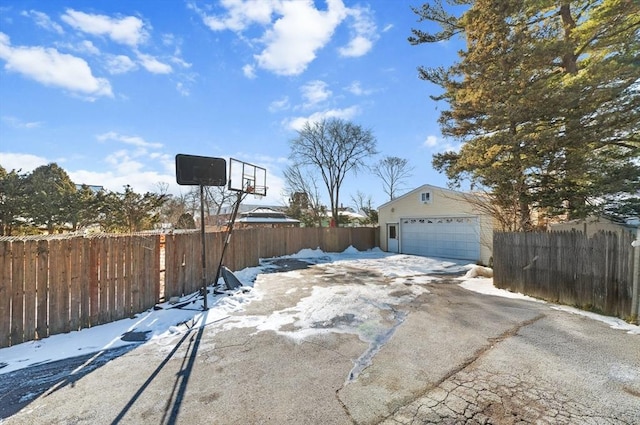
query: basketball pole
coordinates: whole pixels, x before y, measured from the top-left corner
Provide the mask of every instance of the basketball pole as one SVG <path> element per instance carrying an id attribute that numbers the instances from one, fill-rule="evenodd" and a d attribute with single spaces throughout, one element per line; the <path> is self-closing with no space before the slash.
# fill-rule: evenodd
<path id="1" fill-rule="evenodd" d="M 215 278 L 214 285 L 217 285 L 218 280 L 220 276 L 225 254 L 226 251 L 231 239 L 231 235 L 233 231 L 235 219 L 236 219 L 243 195 L 243 192 L 239 191 L 237 194 L 237 198 L 234 207 L 231 218 L 228 224 L 224 243 L 220 259 Z"/>
<path id="2" fill-rule="evenodd" d="M 203 310 L 206 311 L 208 310 L 208 297 L 206 275 L 206 260 L 205 237 L 205 228 L 204 205 L 204 185 L 200 183 L 200 206 L 201 228 L 201 250 L 202 272 L 202 291 L 204 299 Z"/>

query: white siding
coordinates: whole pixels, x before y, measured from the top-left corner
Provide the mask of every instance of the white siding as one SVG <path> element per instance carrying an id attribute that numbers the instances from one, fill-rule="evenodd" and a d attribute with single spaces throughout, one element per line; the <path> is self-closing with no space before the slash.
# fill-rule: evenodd
<path id="1" fill-rule="evenodd" d="M 401 252 L 409 254 L 476 261 L 480 261 L 480 229 L 477 217 L 426 217 L 415 219 L 402 219 L 401 224 Z"/>
<path id="2" fill-rule="evenodd" d="M 492 243 L 494 222 L 492 217 L 477 210 L 468 199 L 471 195 L 430 185 L 423 185 L 379 207 L 380 241 L 381 249 L 388 250 L 387 241 L 387 223 L 400 223 L 400 249 L 403 253 L 402 226 L 401 220 L 406 218 L 413 219 L 419 219 L 429 217 L 477 217 L 479 230 L 480 248 L 479 262 L 483 264 L 489 264 L 492 256 Z M 422 202 L 422 193 L 430 193 L 430 202 L 426 203 Z M 460 236 L 454 236 L 455 240 Z"/>

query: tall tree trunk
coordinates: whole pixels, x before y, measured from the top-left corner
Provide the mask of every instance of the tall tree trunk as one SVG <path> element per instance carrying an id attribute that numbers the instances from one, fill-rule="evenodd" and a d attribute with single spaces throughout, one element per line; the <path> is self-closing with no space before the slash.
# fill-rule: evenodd
<path id="1" fill-rule="evenodd" d="M 589 148 L 578 135 L 581 130 L 579 116 L 573 114 L 580 105 L 579 94 L 568 90 L 566 94 L 573 98 L 568 102 L 569 106 L 566 111 L 565 122 L 565 136 L 568 148 L 565 153 L 566 169 L 567 175 L 563 186 L 567 196 L 568 219 L 583 218 L 581 212 L 584 208 L 586 201 L 586 196 L 577 189 L 582 186 L 580 182 L 585 169 L 585 155 Z M 572 32 L 577 26 L 571 12 L 570 2 L 561 5 L 559 13 L 563 24 L 565 41 L 567 50 L 562 58 L 564 73 L 574 75 L 578 73 L 577 57 L 575 53 L 576 47 L 572 39 Z"/>

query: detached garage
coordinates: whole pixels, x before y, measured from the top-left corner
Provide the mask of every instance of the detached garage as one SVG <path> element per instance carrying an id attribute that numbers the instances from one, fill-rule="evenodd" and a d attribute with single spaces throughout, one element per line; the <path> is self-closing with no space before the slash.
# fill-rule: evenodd
<path id="1" fill-rule="evenodd" d="M 493 221 L 491 216 L 480 213 L 474 203 L 475 195 L 450 190 L 429 185 L 424 185 L 379 207 L 380 241 L 381 247 L 384 251 L 425 256 L 458 259 L 485 264 L 489 264 L 492 256 Z"/>

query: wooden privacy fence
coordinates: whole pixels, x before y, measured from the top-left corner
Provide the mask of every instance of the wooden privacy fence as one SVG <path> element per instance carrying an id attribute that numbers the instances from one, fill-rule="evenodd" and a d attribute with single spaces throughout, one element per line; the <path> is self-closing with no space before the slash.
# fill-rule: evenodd
<path id="1" fill-rule="evenodd" d="M 82 237 L 0 240 L 0 348 L 27 341 L 102 324 L 128 317 L 152 307 L 158 300 L 160 267 L 160 235 L 130 236 L 111 235 L 91 238 Z"/>
<path id="2" fill-rule="evenodd" d="M 268 228 L 238 229 L 232 233 L 231 242 L 225 254 L 224 264 L 232 270 L 240 270 L 244 268 L 258 265 L 260 258 L 269 258 L 296 253 L 304 248 L 319 249 L 328 252 L 338 252 L 352 246 L 359 250 L 367 250 L 376 246 L 376 229 L 366 227 L 358 228 L 328 228 Z M 200 233 L 176 233 L 166 236 L 166 242 L 164 294 L 165 299 L 194 292 L 202 286 L 202 269 L 200 253 Z M 207 266 L 207 282 L 213 282 L 223 247 L 225 234 L 222 232 L 206 233 Z"/>
<path id="3" fill-rule="evenodd" d="M 0 238 L 0 348 L 57 334 L 94 326 L 133 316 L 172 296 L 179 296 L 197 291 L 202 285 L 201 241 L 199 232 L 169 234 L 103 235 L 88 237 L 81 236 L 29 238 Z M 258 265 L 260 259 L 292 254 L 306 248 L 318 248 L 328 252 L 339 252 L 352 245 L 360 251 L 376 247 L 376 228 L 256 228 L 235 230 L 223 263 L 232 270 Z M 213 283 L 220 259 L 225 233 L 206 233 L 207 284 Z"/>
<path id="4" fill-rule="evenodd" d="M 631 244 L 635 237 L 629 232 L 600 232 L 589 238 L 581 232 L 533 232 L 529 233 L 495 233 L 493 242 L 494 262 L 494 283 L 496 287 L 522 293 L 550 301 L 601 312 L 608 315 L 626 318 L 631 314 L 632 285 L 634 273 L 640 273 L 640 270 L 633 270 L 633 248 Z"/>

